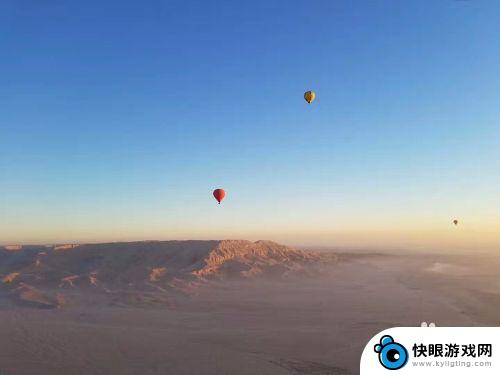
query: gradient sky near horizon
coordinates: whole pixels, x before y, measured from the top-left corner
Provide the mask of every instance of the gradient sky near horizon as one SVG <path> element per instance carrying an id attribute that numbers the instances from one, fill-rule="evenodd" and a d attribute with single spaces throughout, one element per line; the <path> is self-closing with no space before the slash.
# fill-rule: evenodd
<path id="1" fill-rule="evenodd" d="M 224 238 L 272 239 L 292 244 L 318 244 L 345 247 L 456 249 L 500 248 L 500 2 L 495 0 L 333 1 L 221 1 L 61 1 L 1 1 L 0 7 L 0 243 L 108 241 L 151 239 Z M 228 197 L 219 207 L 210 195 L 217 186 L 227 189 Z M 310 106 L 302 98 L 304 90 L 316 90 L 318 99 Z M 451 225 L 455 217 L 462 222 L 457 229 Z"/>

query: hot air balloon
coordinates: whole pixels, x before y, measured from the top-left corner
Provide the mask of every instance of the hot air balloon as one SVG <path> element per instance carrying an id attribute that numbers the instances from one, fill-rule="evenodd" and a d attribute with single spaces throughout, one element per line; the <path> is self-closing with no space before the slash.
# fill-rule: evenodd
<path id="1" fill-rule="evenodd" d="M 458 224 L 458 220 L 454 219 L 456 220 L 453 220 L 453 223 L 456 227 Z"/>
<path id="2" fill-rule="evenodd" d="M 226 194 L 226 192 L 224 190 L 219 188 L 220 189 L 216 189 L 213 191 L 213 195 L 220 205 L 221 202 L 224 198 Z"/>
<path id="3" fill-rule="evenodd" d="M 304 98 L 310 105 L 315 99 L 316 95 L 314 91 L 308 91 L 304 93 Z"/>

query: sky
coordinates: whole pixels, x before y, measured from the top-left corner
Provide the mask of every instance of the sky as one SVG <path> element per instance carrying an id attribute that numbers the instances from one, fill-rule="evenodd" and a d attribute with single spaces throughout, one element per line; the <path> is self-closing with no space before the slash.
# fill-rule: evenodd
<path id="1" fill-rule="evenodd" d="M 408 1 L 315 0 L 195 1 L 189 0 L 27 1 L 3 0 L 0 7 L 0 243 L 48 243 L 159 239 L 216 239 L 227 238 L 270 239 L 291 244 L 378 248 L 475 250 L 500 248 L 500 4 L 497 0 L 453 1 L 416 0 Z M 228 197 L 219 207 L 211 195 L 214 188 L 225 188 Z M 308 89 L 317 92 L 317 100 L 309 106 L 302 97 Z M 456 218 L 461 222 L 457 228 L 450 223 Z"/>

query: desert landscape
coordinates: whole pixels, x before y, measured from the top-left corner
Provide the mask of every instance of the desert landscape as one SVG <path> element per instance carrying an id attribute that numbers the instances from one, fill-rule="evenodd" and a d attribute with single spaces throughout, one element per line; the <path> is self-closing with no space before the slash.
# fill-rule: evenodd
<path id="1" fill-rule="evenodd" d="M 500 1 L 359 1 L 345 0 L 291 1 L 157 0 L 17 1 L 0 1 L 1 85 L 0 142 L 0 375 L 357 375 L 365 343 L 384 329 L 405 326 L 500 326 L 500 126 Z M 394 349 L 385 337 L 376 350 L 405 366 L 403 352 Z"/>
<path id="2" fill-rule="evenodd" d="M 500 291 L 499 260 L 489 256 L 451 255 L 348 253 L 297 250 L 268 241 L 229 241 L 173 241 L 44 246 L 9 246 L 0 249 L 1 292 L 0 299 L 0 371 L 5 374 L 326 374 L 357 374 L 361 352 L 369 338 L 383 329 L 395 326 L 415 326 L 426 320 L 444 326 L 500 325 Z"/>

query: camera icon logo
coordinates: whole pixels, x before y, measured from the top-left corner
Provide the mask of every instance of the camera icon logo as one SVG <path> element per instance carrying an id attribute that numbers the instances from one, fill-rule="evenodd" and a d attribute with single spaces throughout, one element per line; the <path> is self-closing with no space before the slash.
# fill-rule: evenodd
<path id="1" fill-rule="evenodd" d="M 398 370 L 403 368 L 407 364 L 408 360 L 408 352 L 406 348 L 402 345 L 394 341 L 394 339 L 390 336 L 387 335 L 382 337 L 379 344 L 375 345 L 374 349 L 379 355 L 379 361 L 383 367 L 389 370 Z"/>

